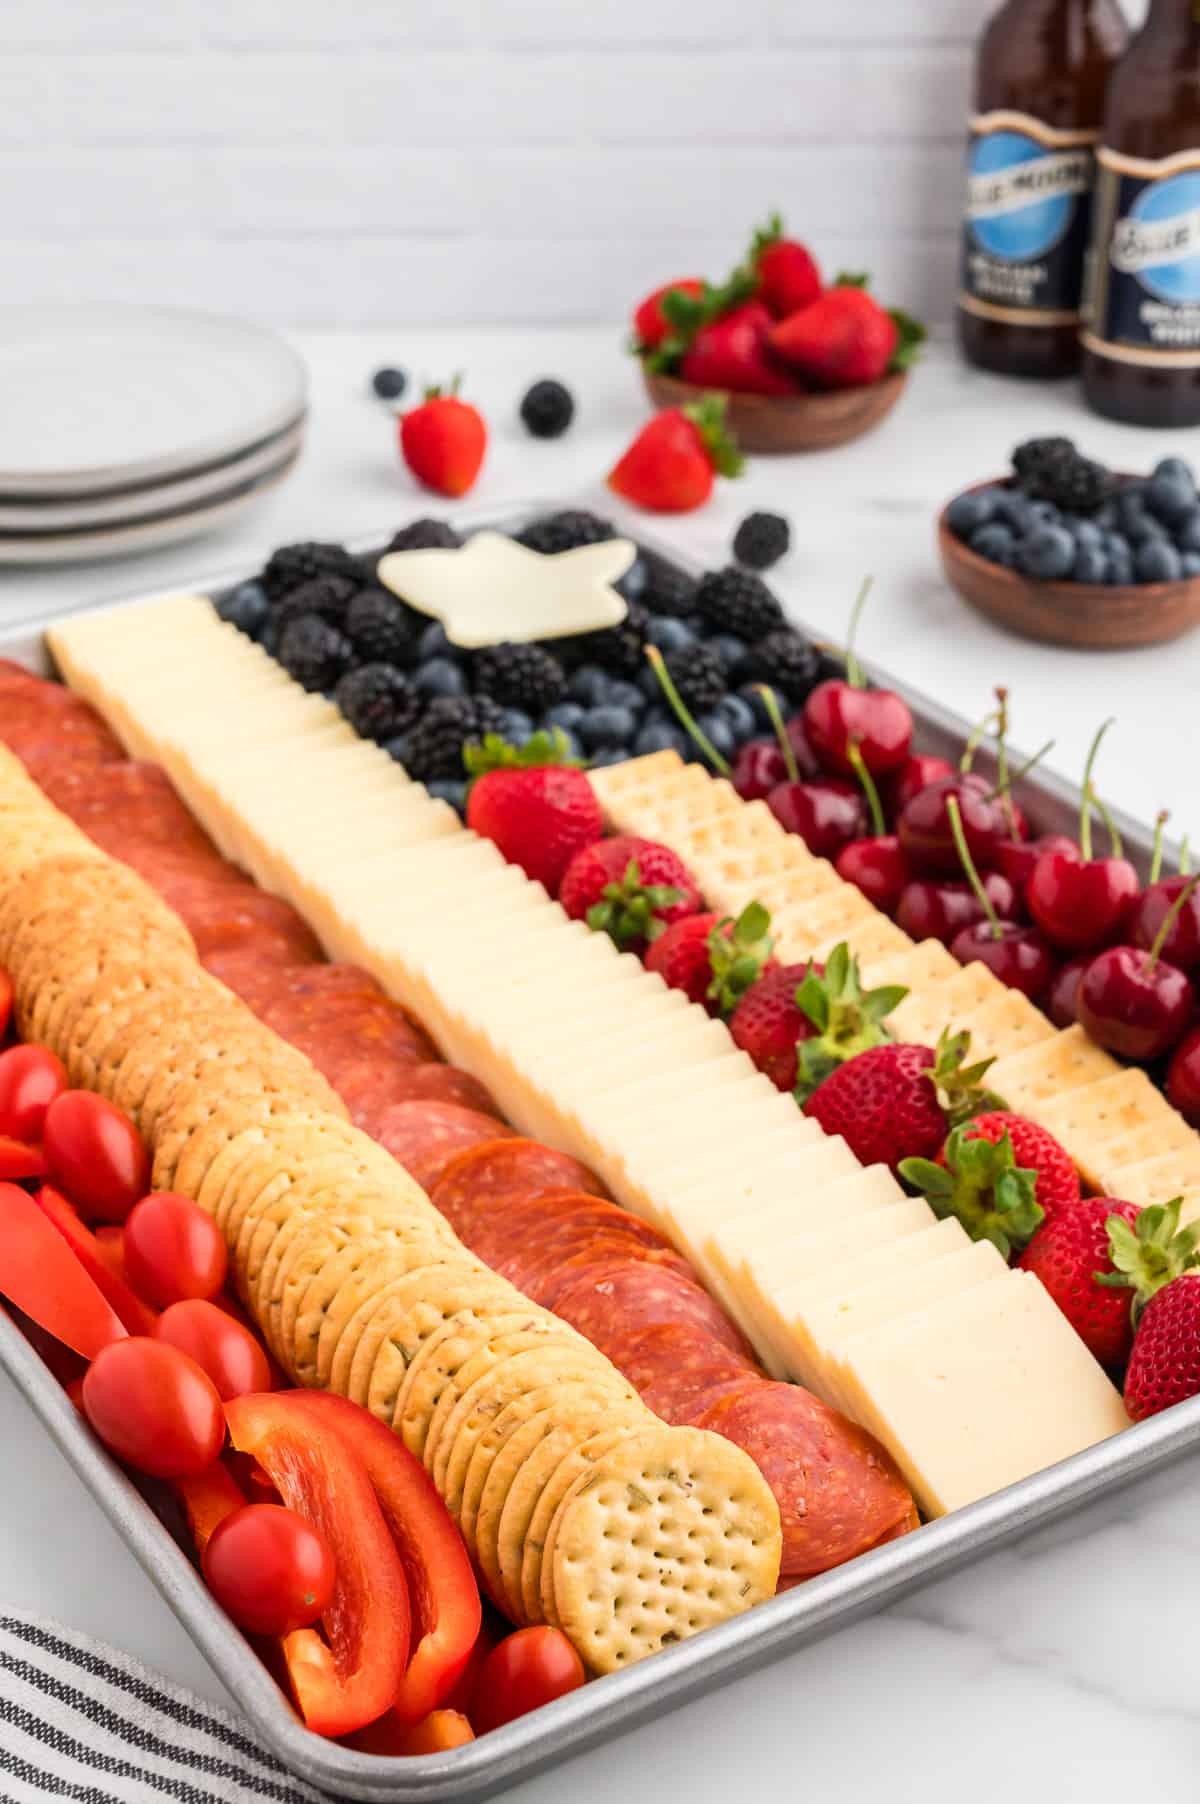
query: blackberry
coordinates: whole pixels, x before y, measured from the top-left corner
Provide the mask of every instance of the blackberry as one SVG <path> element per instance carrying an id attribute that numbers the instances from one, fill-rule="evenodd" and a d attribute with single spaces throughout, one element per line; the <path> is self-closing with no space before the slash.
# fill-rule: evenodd
<path id="1" fill-rule="evenodd" d="M 463 771 L 463 748 L 469 742 L 481 739 L 488 732 L 502 733 L 504 723 L 503 710 L 488 697 L 439 697 L 430 703 L 421 719 L 406 736 L 407 766 L 413 776 L 425 782 L 440 778 L 461 778 Z"/>
<path id="2" fill-rule="evenodd" d="M 726 692 L 726 677 L 721 659 L 704 645 L 697 642 L 666 654 L 664 661 L 669 675 L 681 699 L 693 714 L 705 713 L 716 706 Z"/>
<path id="3" fill-rule="evenodd" d="M 646 609 L 635 603 L 627 603 L 626 619 L 618 625 L 578 637 L 577 644 L 588 660 L 617 676 L 634 678 L 640 671 L 644 663 L 643 651 L 649 619 Z"/>
<path id="4" fill-rule="evenodd" d="M 273 621 L 281 634 L 295 620 L 308 615 L 316 615 L 331 625 L 340 628 L 344 626 L 350 602 L 358 591 L 358 585 L 348 577 L 330 574 L 314 578 L 287 592 L 274 606 Z"/>
<path id="5" fill-rule="evenodd" d="M 378 398 L 391 402 L 402 396 L 407 386 L 407 377 L 404 371 L 396 367 L 384 366 L 374 372 L 371 381 L 373 392 Z"/>
<path id="6" fill-rule="evenodd" d="M 768 634 L 751 647 L 746 660 L 746 668 L 738 674 L 745 680 L 765 682 L 785 695 L 791 703 L 803 702 L 822 677 L 821 655 L 811 642 L 792 629 L 785 628 Z"/>
<path id="7" fill-rule="evenodd" d="M 335 689 L 335 699 L 344 716 L 361 736 L 381 743 L 409 730 L 419 718 L 422 706 L 421 698 L 399 669 L 384 662 L 365 663 L 341 677 Z"/>
<path id="8" fill-rule="evenodd" d="M 533 383 L 520 404 L 520 417 L 532 436 L 547 439 L 559 437 L 567 430 L 573 418 L 575 406 L 572 395 L 561 382 L 549 378 Z"/>
<path id="9" fill-rule="evenodd" d="M 515 536 L 518 542 L 530 549 L 549 555 L 612 539 L 616 534 L 613 524 L 586 510 L 562 510 L 532 522 Z"/>
<path id="10" fill-rule="evenodd" d="M 674 618 L 682 618 L 694 612 L 696 605 L 697 585 L 695 579 L 678 567 L 650 554 L 644 554 L 647 566 L 647 582 L 642 599 L 651 612 Z"/>
<path id="11" fill-rule="evenodd" d="M 418 640 L 428 623 L 426 617 L 417 614 L 390 592 L 379 587 L 369 587 L 356 594 L 351 602 L 345 618 L 345 630 L 353 645 L 356 657 L 364 663 L 381 663 L 406 667 L 416 660 Z"/>
<path id="12" fill-rule="evenodd" d="M 767 512 L 754 512 L 747 516 L 738 527 L 733 542 L 733 554 L 738 563 L 755 570 L 770 568 L 786 554 L 790 546 L 790 525 L 783 516 Z"/>
<path id="13" fill-rule="evenodd" d="M 289 623 L 279 639 L 278 660 L 290 675 L 309 691 L 326 691 L 333 687 L 346 669 L 352 655 L 351 642 L 339 631 L 317 615 L 305 615 Z"/>
<path id="14" fill-rule="evenodd" d="M 459 549 L 464 541 L 446 522 L 431 518 L 419 518 L 395 533 L 385 548 L 386 552 L 428 549 Z"/>
<path id="15" fill-rule="evenodd" d="M 710 628 L 718 632 L 731 633 L 747 641 L 756 641 L 784 626 L 783 607 L 759 576 L 730 565 L 722 570 L 707 573 L 701 580 L 696 595 L 696 607 Z"/>
<path id="16" fill-rule="evenodd" d="M 1087 512 L 1099 506 L 1111 489 L 1111 478 L 1105 467 L 1082 456 L 1071 440 L 1062 437 L 1029 440 L 1014 451 L 1012 461 L 1022 490 L 1032 499 L 1046 501 L 1068 511 Z"/>
<path id="17" fill-rule="evenodd" d="M 329 575 L 345 577 L 356 583 L 362 583 L 364 573 L 360 561 L 341 545 L 328 542 L 302 542 L 278 548 L 272 555 L 263 570 L 260 580 L 270 599 L 276 600 L 295 588 L 318 577 Z"/>
<path id="18" fill-rule="evenodd" d="M 521 709 L 532 715 L 539 714 L 562 699 L 567 684 L 562 664 L 539 644 L 503 642 L 480 651 L 474 662 L 473 673 L 476 689 L 504 706 Z"/>

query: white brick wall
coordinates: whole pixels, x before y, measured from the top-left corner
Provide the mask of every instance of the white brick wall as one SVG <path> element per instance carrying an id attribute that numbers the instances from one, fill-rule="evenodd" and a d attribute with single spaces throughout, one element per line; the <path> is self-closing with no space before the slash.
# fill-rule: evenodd
<path id="1" fill-rule="evenodd" d="M 970 47 L 992 0 L 154 0 L 10 0 L 0 11 L 0 259 L 6 299 L 143 298 L 235 308 L 291 323 L 613 319 L 648 285 L 694 269 L 718 275 L 736 259 L 753 223 L 777 206 L 830 267 L 871 268 L 881 292 L 936 320 L 949 312 Z"/>

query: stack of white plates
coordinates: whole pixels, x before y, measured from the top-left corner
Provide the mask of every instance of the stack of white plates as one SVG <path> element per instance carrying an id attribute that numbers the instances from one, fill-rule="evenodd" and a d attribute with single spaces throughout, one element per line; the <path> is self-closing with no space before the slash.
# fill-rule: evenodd
<path id="1" fill-rule="evenodd" d="M 281 338 L 265 329 L 234 318 L 166 308 L 81 305 L 0 307 L 0 564 L 49 564 L 118 556 L 165 545 L 219 527 L 283 482 L 301 454 L 308 381 L 302 362 Z"/>

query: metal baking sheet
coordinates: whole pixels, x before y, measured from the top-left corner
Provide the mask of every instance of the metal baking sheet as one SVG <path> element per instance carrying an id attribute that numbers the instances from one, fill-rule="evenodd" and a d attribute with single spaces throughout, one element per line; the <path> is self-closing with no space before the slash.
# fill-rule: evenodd
<path id="1" fill-rule="evenodd" d="M 239 1704 L 261 1739 L 290 1770 L 336 1796 L 391 1804 L 482 1799 L 602 1743 L 823 1636 L 1087 1503 L 1108 1495 L 1200 1447 L 1200 1396 L 1129 1429 L 1112 1439 L 847 1564 L 624 1671 L 603 1678 L 507 1727 L 447 1753 L 400 1760 L 354 1754 L 306 1731 L 252 1650 L 210 1597 L 190 1559 L 134 1484 L 101 1448 L 14 1321 L 0 1312 L 0 1367 L 7 1373 Z M 868 665 L 868 675 L 899 690 L 914 710 L 919 748 L 958 757 L 969 723 Z M 1069 830 L 1077 820 L 1080 792 L 1066 781 L 1038 772 L 1018 788 L 1022 803 L 1043 831 Z M 0 638 L 0 653 L 50 674 L 42 628 L 32 624 Z M 487 525 L 510 530 L 552 504 L 534 502 L 518 509 L 461 516 L 465 531 Z M 1153 836 L 1142 824 L 1118 815 L 1129 857 L 1146 872 Z M 255 574 L 237 570 L 197 579 L 189 592 L 213 593 Z M 687 558 L 640 535 L 647 548 L 687 568 Z M 360 551 L 382 542 L 382 534 L 350 542 Z"/>

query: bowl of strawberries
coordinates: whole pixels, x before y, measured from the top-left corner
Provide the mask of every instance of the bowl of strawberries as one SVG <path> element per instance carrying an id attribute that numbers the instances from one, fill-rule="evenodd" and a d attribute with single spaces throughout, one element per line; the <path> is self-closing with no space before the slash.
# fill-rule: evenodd
<path id="1" fill-rule="evenodd" d="M 867 276 L 841 273 L 827 285 L 809 248 L 786 235 L 782 219 L 775 213 L 755 234 L 746 257 L 720 285 L 697 277 L 684 277 L 655 288 L 634 310 L 632 350 L 641 364 L 646 391 L 656 408 L 678 408 L 714 391 L 728 396 L 728 423 L 741 448 L 750 452 L 785 453 L 829 448 L 855 439 L 879 424 L 898 402 L 925 331 L 921 324 L 899 309 L 886 309 L 869 293 Z"/>

